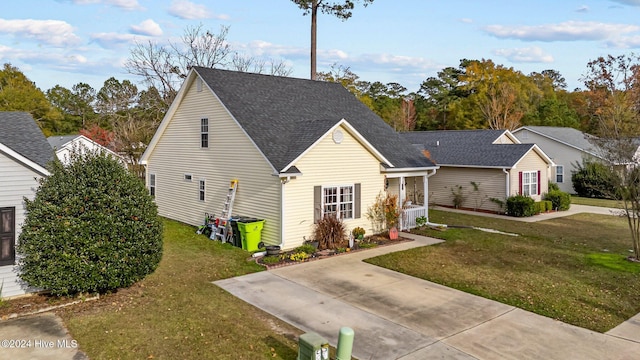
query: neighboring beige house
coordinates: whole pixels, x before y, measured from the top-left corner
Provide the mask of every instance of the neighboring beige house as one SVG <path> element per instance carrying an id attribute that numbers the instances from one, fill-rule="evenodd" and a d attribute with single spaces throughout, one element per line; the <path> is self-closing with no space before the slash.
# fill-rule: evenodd
<path id="1" fill-rule="evenodd" d="M 371 231 L 371 224 L 366 218 L 367 209 L 374 203 L 376 196 L 387 188 L 404 198 L 406 194 L 404 183 L 409 179 L 420 178 L 425 190 L 428 186 L 427 178 L 435 173 L 437 166 L 414 147 L 403 141 L 395 131 L 339 84 L 333 83 L 195 67 L 191 71 L 141 159 L 146 168 L 148 186 L 161 215 L 192 225 L 202 225 L 205 212 L 220 215 L 231 179 L 239 179 L 238 188 L 232 214 L 266 219 L 261 239 L 268 245 L 280 245 L 284 249 L 295 248 L 311 237 L 314 222 L 326 214 L 334 214 L 342 218 L 349 230 L 359 226 Z M 412 227 L 417 216 L 427 216 L 427 201 L 407 209 L 404 227 Z"/>
<path id="2" fill-rule="evenodd" d="M 537 126 L 524 126 L 512 131 L 521 143 L 534 144 L 538 145 L 554 162 L 554 167 L 551 178 L 552 181 L 558 184 L 560 190 L 571 194 L 575 194 L 571 178 L 573 173 L 577 170 L 577 165 L 588 159 L 601 159 L 597 147 L 592 141 L 594 137 L 590 135 L 573 128 L 563 127 Z"/>
<path id="3" fill-rule="evenodd" d="M 19 271 L 15 249 L 26 214 L 24 198 L 33 199 L 38 185 L 38 179 L 49 174 L 45 167 L 47 163 L 54 159 L 54 153 L 48 142 L 31 115 L 25 112 L 0 112 L 0 283 L 2 287 L 1 297 L 5 298 L 24 294 L 33 290 L 20 280 L 18 275 Z"/>
<path id="4" fill-rule="evenodd" d="M 124 158 L 115 152 L 99 144 L 83 135 L 78 134 L 76 135 L 50 136 L 47 140 L 52 148 L 53 148 L 59 160 L 64 164 L 68 164 L 71 152 L 75 149 L 82 151 L 88 150 L 94 152 L 103 152 L 107 154 L 120 162 L 121 164 L 126 165 Z"/>
<path id="5" fill-rule="evenodd" d="M 519 194 L 528 195 L 538 202 L 548 190 L 549 172 L 554 163 L 536 144 L 520 144 L 516 137 L 507 130 L 445 130 L 401 133 L 401 137 L 425 152 L 440 168 L 434 176 L 429 179 L 429 201 L 433 204 L 448 206 L 454 206 L 454 199 L 457 193 L 462 202 L 459 207 L 477 210 L 501 211 L 500 205 L 490 199 L 497 199 L 504 202 L 507 197 Z M 408 182 L 409 197 L 418 199 L 422 196 L 420 192 L 421 186 L 418 179 L 417 183 Z"/>

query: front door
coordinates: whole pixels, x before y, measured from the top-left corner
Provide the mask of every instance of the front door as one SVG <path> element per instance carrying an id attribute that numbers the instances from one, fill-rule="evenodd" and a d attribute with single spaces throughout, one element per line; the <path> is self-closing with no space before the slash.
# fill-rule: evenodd
<path id="1" fill-rule="evenodd" d="M 0 208 L 0 265 L 13 265 L 15 261 L 15 207 L 7 207 L 3 208 Z"/>

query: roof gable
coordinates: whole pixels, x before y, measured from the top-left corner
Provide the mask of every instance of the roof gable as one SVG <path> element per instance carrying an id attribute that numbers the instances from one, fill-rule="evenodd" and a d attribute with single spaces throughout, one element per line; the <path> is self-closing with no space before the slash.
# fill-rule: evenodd
<path id="1" fill-rule="evenodd" d="M 593 136 L 582 132 L 576 129 L 567 127 L 537 126 L 524 126 L 513 131 L 516 136 L 524 130 L 526 130 L 562 144 L 566 145 L 581 151 L 586 152 L 597 157 L 597 146 L 593 144 L 590 140 Z M 529 140 L 520 138 L 521 142 L 527 142 Z"/>
<path id="2" fill-rule="evenodd" d="M 53 160 L 54 152 L 36 123 L 30 114 L 26 112 L 0 112 L 0 143 L 12 151 L 27 163 L 26 165 L 37 168 L 37 170 L 42 173 L 48 162 Z"/>
<path id="3" fill-rule="evenodd" d="M 373 112 L 339 84 L 335 83 L 239 72 L 198 67 L 194 67 L 192 71 L 196 72 L 220 101 L 278 172 L 286 170 L 293 162 L 339 122 L 344 120 L 387 161 L 386 166 L 400 168 L 417 168 L 434 167 L 433 163 L 400 138 L 398 134 Z"/>

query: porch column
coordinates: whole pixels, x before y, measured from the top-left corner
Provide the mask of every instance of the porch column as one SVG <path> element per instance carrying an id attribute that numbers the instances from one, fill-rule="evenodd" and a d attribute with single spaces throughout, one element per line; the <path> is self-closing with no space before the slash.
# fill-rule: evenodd
<path id="1" fill-rule="evenodd" d="M 423 200 L 423 206 L 425 210 L 425 216 L 427 220 L 427 222 L 429 222 L 428 203 L 429 196 L 428 195 L 428 176 L 424 174 L 423 179 L 423 195 L 424 193 Z"/>
<path id="2" fill-rule="evenodd" d="M 398 205 L 399 209 L 397 210 L 401 211 L 403 207 L 404 201 L 406 197 L 406 193 L 405 178 L 406 177 L 402 176 L 400 177 L 399 178 L 399 190 Z M 403 216 L 400 216 L 399 223 L 399 229 L 397 230 L 401 230 L 404 229 L 404 221 Z"/>

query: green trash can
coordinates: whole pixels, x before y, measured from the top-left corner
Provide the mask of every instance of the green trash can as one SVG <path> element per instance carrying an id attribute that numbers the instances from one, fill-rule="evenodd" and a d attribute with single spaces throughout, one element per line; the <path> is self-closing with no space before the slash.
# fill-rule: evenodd
<path id="1" fill-rule="evenodd" d="M 255 251 L 259 249 L 258 245 L 261 241 L 261 233 L 265 220 L 250 218 L 242 218 L 237 221 L 237 225 L 241 236 L 242 248 L 248 251 Z"/>

